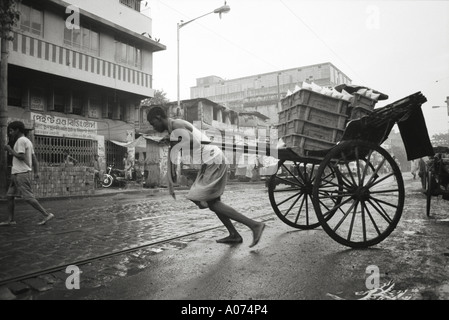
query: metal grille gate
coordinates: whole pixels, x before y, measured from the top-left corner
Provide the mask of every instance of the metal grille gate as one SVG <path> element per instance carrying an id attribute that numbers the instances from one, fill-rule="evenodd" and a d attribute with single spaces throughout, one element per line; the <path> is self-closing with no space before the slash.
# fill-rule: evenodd
<path id="1" fill-rule="evenodd" d="M 98 142 L 94 140 L 79 139 L 73 138 L 42 136 L 37 135 L 34 138 L 34 147 L 36 155 L 41 165 L 58 165 L 64 163 L 64 151 L 69 151 L 70 155 L 78 161 L 77 166 L 91 166 L 94 154 L 96 154 L 98 149 Z"/>
<path id="2" fill-rule="evenodd" d="M 124 169 L 124 165 L 123 161 L 124 157 L 127 152 L 127 148 L 117 145 L 110 141 L 105 140 L 106 160 L 106 164 L 109 165 L 113 165 L 117 168 L 120 169 Z"/>

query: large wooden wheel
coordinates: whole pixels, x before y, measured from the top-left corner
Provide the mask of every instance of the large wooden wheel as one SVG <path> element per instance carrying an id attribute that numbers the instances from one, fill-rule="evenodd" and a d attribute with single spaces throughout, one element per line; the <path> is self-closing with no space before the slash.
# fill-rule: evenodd
<path id="1" fill-rule="evenodd" d="M 302 229 L 314 229 L 320 225 L 314 210 L 312 198 L 312 192 L 318 166 L 315 164 L 281 160 L 278 165 L 278 172 L 271 176 L 268 185 L 268 190 L 270 202 L 275 213 L 284 223 L 295 228 Z M 332 169 L 328 167 L 327 174 L 334 174 Z M 339 190 L 340 186 L 336 185 L 333 190 Z"/>
<path id="2" fill-rule="evenodd" d="M 312 196 L 314 203 L 315 212 L 321 225 L 328 235 L 341 244 L 355 248 L 369 247 L 383 241 L 395 228 L 401 218 L 404 202 L 404 186 L 402 176 L 397 164 L 387 151 L 375 144 L 359 140 L 341 142 L 327 154 L 321 163 L 314 184 Z M 326 172 L 326 167 L 331 167 L 343 178 L 342 190 L 336 191 L 334 187 L 340 183 L 333 176 L 329 176 Z"/>

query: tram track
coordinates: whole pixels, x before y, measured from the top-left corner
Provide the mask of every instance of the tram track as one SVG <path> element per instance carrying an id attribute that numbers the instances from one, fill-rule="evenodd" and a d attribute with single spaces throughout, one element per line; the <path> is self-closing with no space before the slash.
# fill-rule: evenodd
<path id="1" fill-rule="evenodd" d="M 60 271 L 64 271 L 69 266 L 73 265 L 80 266 L 95 262 L 99 260 L 110 258 L 117 256 L 123 255 L 154 246 L 166 244 L 178 240 L 205 233 L 216 229 L 223 228 L 223 225 L 217 225 L 201 229 L 196 231 L 153 241 L 141 245 L 135 246 L 131 248 L 123 249 L 113 252 L 99 255 L 85 259 L 71 261 L 70 263 L 66 263 L 50 267 L 34 272 L 27 273 L 1 280 L 0 281 L 0 286 L 7 285 L 11 283 L 18 282 L 39 277 L 40 276 L 51 274 Z M 254 218 L 265 222 L 274 219 L 272 212 L 257 216 Z M 63 233 L 79 231 L 79 229 L 77 230 L 68 230 Z M 140 219 L 134 220 L 139 222 Z M 151 219 L 156 217 L 146 218 Z"/>
<path id="2" fill-rule="evenodd" d="M 89 226 L 91 227 L 86 227 L 71 229 L 64 230 L 59 232 L 51 233 L 56 236 L 61 235 L 78 232 L 86 232 L 92 230 L 98 230 L 99 226 Z M 140 222 L 150 220 L 154 220 L 166 217 L 166 215 L 157 215 L 159 216 L 154 216 L 142 218 L 137 218 L 130 220 L 123 221 L 116 224 L 128 224 L 136 222 Z M 48 234 L 38 234 L 36 235 L 28 236 L 21 238 L 16 238 L 15 241 L 22 241 L 39 240 L 37 239 L 48 237 Z M 182 214 L 184 213 L 179 213 L 175 214 L 170 214 L 171 217 L 184 215 Z M 69 220 L 73 221 L 82 220 L 78 218 L 70 218 L 65 220 Z"/>

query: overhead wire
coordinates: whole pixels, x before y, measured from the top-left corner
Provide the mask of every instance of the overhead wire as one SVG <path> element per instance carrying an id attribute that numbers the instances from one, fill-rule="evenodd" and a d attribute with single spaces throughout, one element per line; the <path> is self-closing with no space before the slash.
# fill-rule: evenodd
<path id="1" fill-rule="evenodd" d="M 264 59 L 248 49 L 243 47 L 229 39 L 220 34 L 204 25 L 197 21 L 196 22 L 196 23 L 205 29 L 219 37 L 229 43 L 254 57 L 276 69 L 281 69 L 280 67 Z M 187 15 L 173 7 L 163 2 L 158 0 L 158 2 L 170 9 L 180 14 L 188 19 L 191 19 Z"/>
<path id="2" fill-rule="evenodd" d="M 352 70 L 353 73 L 357 75 L 361 80 L 362 78 L 342 57 L 341 59 L 340 55 L 329 45 L 319 36 L 317 32 L 315 32 L 313 28 L 308 25 L 303 19 L 288 6 L 283 0 L 279 0 L 279 1 L 293 16 L 311 32 L 319 41 L 323 43 L 326 48 L 336 57 L 345 64 L 348 68 Z"/>

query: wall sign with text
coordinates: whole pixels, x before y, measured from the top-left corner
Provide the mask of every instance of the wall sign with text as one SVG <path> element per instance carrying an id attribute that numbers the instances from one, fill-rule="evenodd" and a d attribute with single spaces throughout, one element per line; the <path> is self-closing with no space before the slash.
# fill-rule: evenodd
<path id="1" fill-rule="evenodd" d="M 97 122 L 80 119 L 61 117 L 36 113 L 31 112 L 31 120 L 34 121 L 35 127 L 35 135 L 42 135 L 77 138 L 88 139 L 95 139 L 97 135 Z"/>

